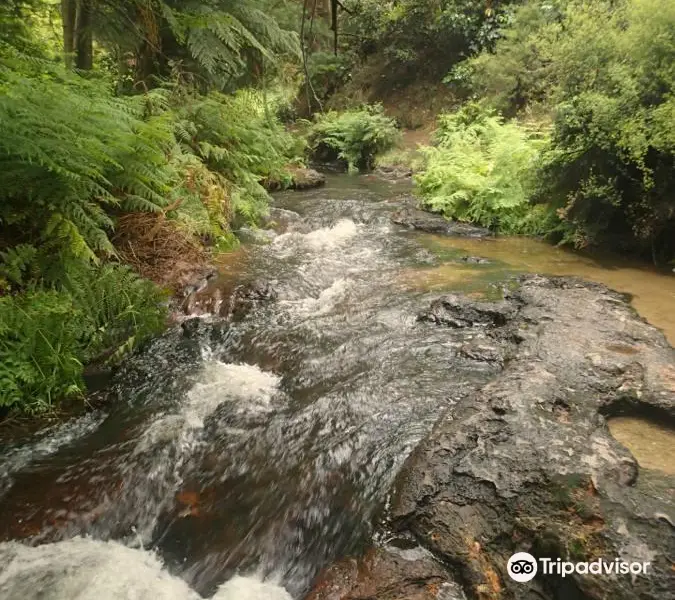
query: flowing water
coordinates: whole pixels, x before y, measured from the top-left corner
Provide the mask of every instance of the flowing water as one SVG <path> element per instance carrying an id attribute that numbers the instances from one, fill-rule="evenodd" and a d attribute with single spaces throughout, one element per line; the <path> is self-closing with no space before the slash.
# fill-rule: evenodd
<path id="1" fill-rule="evenodd" d="M 528 268 L 520 252 L 507 250 L 516 242 L 451 240 L 406 231 L 390 224 L 390 214 L 400 206 L 392 199 L 407 188 L 365 177 L 331 177 L 326 189 L 279 195 L 274 213 L 276 231 L 257 234 L 266 242 L 249 245 L 222 264 L 222 276 L 191 306 L 203 316 L 176 326 L 131 359 L 115 378 L 104 412 L 91 413 L 18 442 L 6 443 L 0 455 L 0 543 L 0 598 L 130 598 L 278 600 L 302 597 L 321 568 L 372 543 L 373 529 L 401 464 L 442 413 L 494 374 L 495 367 L 466 357 L 458 350 L 472 334 L 416 322 L 416 315 L 441 288 L 498 295 L 495 281 Z M 259 303 L 243 318 L 227 319 L 227 289 L 262 278 L 278 293 L 276 301 Z M 640 270 L 640 286 L 652 286 L 664 298 L 675 298 L 675 278 Z M 666 303 L 646 316 L 668 329 L 672 304 Z M 536 244 L 535 269 L 563 251 Z M 468 252 L 494 258 L 490 265 L 466 265 L 460 258 Z M 584 266 L 587 260 L 565 253 L 566 264 Z M 638 279 L 629 273 L 621 286 L 627 291 Z M 37 549 L 9 541 L 27 538 Z"/>

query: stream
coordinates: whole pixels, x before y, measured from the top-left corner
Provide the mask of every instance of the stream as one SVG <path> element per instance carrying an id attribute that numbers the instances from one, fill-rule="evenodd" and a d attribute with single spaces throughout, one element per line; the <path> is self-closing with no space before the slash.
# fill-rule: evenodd
<path id="1" fill-rule="evenodd" d="M 306 594 L 318 572 L 337 559 L 360 551 L 373 544 L 389 490 L 404 460 L 439 418 L 463 396 L 490 379 L 499 367 L 449 351 L 465 343 L 471 332 L 418 324 L 416 313 L 441 291 L 454 290 L 480 296 L 498 296 L 505 277 L 528 271 L 583 276 L 631 294 L 640 313 L 675 341 L 675 277 L 645 268 L 584 257 L 533 240 L 448 238 L 411 231 L 392 224 L 389 217 L 400 205 L 396 197 L 409 192 L 409 184 L 388 182 L 369 176 L 329 176 L 326 187 L 312 191 L 278 193 L 272 213 L 274 229 L 250 234 L 259 240 L 222 259 L 221 275 L 196 297 L 192 308 L 200 317 L 175 325 L 127 362 L 114 377 L 104 407 L 26 437 L 0 443 L 0 565 L 0 597 L 9 599 L 138 598 L 249 600 L 285 600 Z M 232 288 L 254 284 L 266 291 L 242 316 L 233 315 L 227 299 Z M 467 264 L 466 255 L 487 257 L 487 264 Z M 21 539 L 39 547 L 33 549 L 12 541 Z M 664 432 L 664 445 L 672 444 L 672 433 Z"/>

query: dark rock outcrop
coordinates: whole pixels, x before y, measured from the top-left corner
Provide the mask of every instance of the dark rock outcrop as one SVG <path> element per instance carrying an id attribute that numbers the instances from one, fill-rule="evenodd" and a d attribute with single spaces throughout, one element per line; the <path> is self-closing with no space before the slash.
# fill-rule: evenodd
<path id="1" fill-rule="evenodd" d="M 531 276 L 521 278 L 519 289 L 506 293 L 504 302 L 486 303 L 449 295 L 438 300 L 419 315 L 420 326 L 451 326 L 479 334 L 459 351 L 470 359 L 501 361 L 505 365 L 486 386 L 461 398 L 407 460 L 395 487 L 388 525 L 403 536 L 411 536 L 443 565 L 447 578 L 460 582 L 468 598 L 481 600 L 540 599 L 554 600 L 603 599 L 622 600 L 675 598 L 675 534 L 675 478 L 667 474 L 642 470 L 628 450 L 611 437 L 605 418 L 618 413 L 645 415 L 671 425 L 675 423 L 675 353 L 660 331 L 644 322 L 629 305 L 626 298 L 601 286 L 572 279 Z M 647 575 L 582 574 L 537 576 L 527 584 L 513 581 L 505 569 L 510 555 L 523 550 L 539 558 L 559 558 L 572 562 L 602 560 L 651 563 Z M 354 594 L 352 583 L 317 599 L 344 600 L 351 598 L 427 598 L 405 594 L 407 584 L 388 566 L 380 576 L 374 569 L 368 583 L 373 594 Z"/>
<path id="2" fill-rule="evenodd" d="M 278 294 L 271 283 L 266 281 L 255 281 L 248 284 L 237 286 L 230 297 L 229 302 L 226 309 L 221 309 L 221 316 L 229 316 L 233 318 L 241 318 L 257 306 L 277 299 Z"/>
<path id="3" fill-rule="evenodd" d="M 418 315 L 418 320 L 430 322 L 454 328 L 472 327 L 478 325 L 489 327 L 493 327 L 506 325 L 518 312 L 518 302 L 477 302 L 458 295 L 448 295 L 433 302 L 428 310 L 424 311 Z"/>
<path id="4" fill-rule="evenodd" d="M 200 315 L 218 315 L 230 319 L 240 319 L 260 305 L 277 300 L 277 293 L 272 283 L 262 280 L 257 280 L 231 287 L 226 282 L 222 283 L 216 280 L 210 285 L 187 296 L 183 305 L 184 313 L 191 316 Z"/>
<path id="5" fill-rule="evenodd" d="M 399 480 L 392 516 L 398 527 L 408 530 L 440 559 L 456 568 L 469 596 L 482 599 L 515 598 L 568 598 L 659 599 L 675 597 L 675 577 L 670 559 L 675 555 L 675 538 L 671 524 L 661 516 L 674 514 L 673 484 L 664 473 L 662 492 L 640 485 L 640 469 L 631 454 L 610 436 L 603 415 L 629 402 L 636 411 L 660 414 L 663 420 L 675 420 L 675 355 L 661 333 L 640 319 L 621 296 L 601 286 L 565 279 L 528 277 L 503 305 L 475 304 L 453 297 L 441 299 L 421 318 L 454 327 L 478 322 L 493 329 L 492 334 L 518 345 L 503 373 L 440 420 L 432 434 L 413 452 Z M 505 570 L 508 557 L 516 551 L 573 561 L 603 559 L 651 562 L 648 576 L 583 575 L 540 577 L 525 584 L 512 581 Z M 631 345 L 635 354 L 615 352 L 616 344 Z"/>
<path id="6" fill-rule="evenodd" d="M 488 237 L 494 235 L 488 229 L 464 223 L 452 221 L 448 221 L 441 215 L 406 206 L 393 214 L 391 218 L 394 223 L 405 226 L 409 228 L 430 233 L 442 234 L 452 236 L 477 238 Z"/>

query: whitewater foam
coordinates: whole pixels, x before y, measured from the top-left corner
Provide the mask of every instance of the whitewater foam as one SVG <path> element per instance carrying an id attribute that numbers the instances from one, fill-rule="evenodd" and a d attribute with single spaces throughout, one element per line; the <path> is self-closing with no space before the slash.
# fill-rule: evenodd
<path id="1" fill-rule="evenodd" d="M 285 250 L 288 253 L 293 253 L 296 247 L 305 245 L 311 250 L 332 250 L 342 245 L 357 235 L 360 229 L 355 222 L 349 219 L 341 219 L 331 227 L 325 227 L 317 229 L 307 233 L 291 232 L 285 233 L 278 236 L 273 240 L 272 244 L 273 248 Z"/>
<path id="2" fill-rule="evenodd" d="M 321 291 L 317 298 L 310 297 L 301 299 L 296 301 L 288 301 L 287 304 L 294 307 L 302 316 L 321 316 L 330 313 L 337 304 L 345 299 L 352 285 L 351 281 L 343 278 L 339 278 L 332 283 L 329 287 Z"/>
<path id="3" fill-rule="evenodd" d="M 224 401 L 240 401 L 238 408 L 240 412 L 263 412 L 269 410 L 271 400 L 277 391 L 280 379 L 277 375 L 261 370 L 258 366 L 247 364 L 224 363 L 219 361 L 211 361 L 205 365 L 199 380 L 188 393 L 188 400 L 183 409 L 183 414 L 189 426 L 194 428 L 203 427 L 203 419 L 210 414 Z"/>
<path id="4" fill-rule="evenodd" d="M 0 544 L 0 597 L 6 600 L 96 600 L 202 600 L 201 596 L 181 579 L 170 574 L 156 555 L 148 551 L 129 548 L 117 542 L 75 538 L 70 540 L 33 547 L 14 542 Z M 281 586 L 252 577 L 237 576 L 221 586 L 211 600 L 292 600 L 287 591 Z"/>

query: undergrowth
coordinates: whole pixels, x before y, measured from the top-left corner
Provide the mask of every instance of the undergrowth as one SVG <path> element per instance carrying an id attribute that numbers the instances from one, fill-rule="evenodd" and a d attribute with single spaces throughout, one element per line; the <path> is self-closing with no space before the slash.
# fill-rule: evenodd
<path id="1" fill-rule="evenodd" d="M 316 159 L 323 162 L 342 161 L 350 171 L 368 170 L 374 167 L 376 157 L 393 148 L 397 142 L 399 134 L 394 120 L 386 116 L 380 104 L 340 113 L 333 111 L 318 115 L 309 133 L 309 143 L 311 151 Z"/>
<path id="2" fill-rule="evenodd" d="M 165 318 L 164 297 L 160 290 L 125 267 L 114 264 L 93 268 L 82 262 L 77 269 L 71 262 L 71 267 L 61 286 L 55 288 L 32 285 L 19 294 L 0 297 L 0 407 L 19 407 L 26 412 L 39 412 L 52 408 L 65 397 L 81 395 L 84 391 L 83 364 L 93 361 L 115 364 L 148 336 L 160 330 Z"/>
<path id="3" fill-rule="evenodd" d="M 425 159 L 425 167 L 415 178 L 424 204 L 432 211 L 438 212 L 451 219 L 473 222 L 505 233 L 539 235 L 549 233 L 556 222 L 555 215 L 544 205 L 534 206 L 529 200 L 535 185 L 534 177 L 536 164 L 546 140 L 541 134 L 534 134 L 514 122 L 506 122 L 498 115 L 482 110 L 478 105 L 468 105 L 458 112 L 440 116 L 435 146 L 421 149 Z"/>
<path id="4" fill-rule="evenodd" d="M 234 231 L 238 222 L 253 223 L 266 211 L 268 196 L 260 182 L 274 178 L 283 182 L 287 165 L 302 161 L 303 144 L 286 132 L 259 90 L 244 90 L 232 95 L 213 93 L 205 95 L 172 86 L 129 97 L 116 97 L 106 78 L 94 75 L 86 79 L 46 60 L 28 58 L 6 47 L 0 54 L 0 264 L 0 406 L 35 412 L 54 407 L 61 398 L 84 394 L 83 366 L 92 361 L 115 364 L 147 337 L 161 328 L 165 320 L 164 291 L 118 262 L 126 258 L 137 270 L 165 286 L 174 261 L 181 261 L 182 274 L 199 266 L 204 242 L 220 252 L 238 244 Z M 152 264 L 158 256 L 169 260 Z"/>

